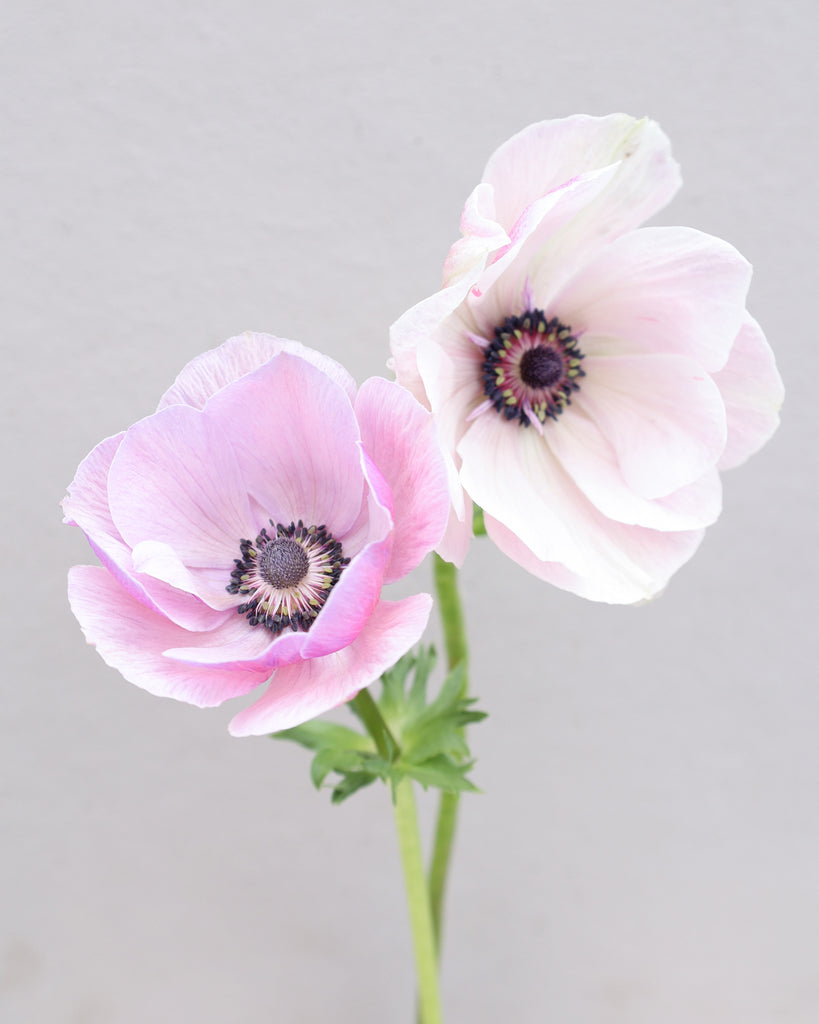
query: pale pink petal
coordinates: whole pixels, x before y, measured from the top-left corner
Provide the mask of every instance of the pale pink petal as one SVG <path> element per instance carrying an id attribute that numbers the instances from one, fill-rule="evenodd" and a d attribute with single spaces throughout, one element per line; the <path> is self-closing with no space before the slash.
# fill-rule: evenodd
<path id="1" fill-rule="evenodd" d="M 269 518 L 284 524 L 301 519 L 307 526 L 325 524 L 337 538 L 343 535 L 358 518 L 364 493 L 364 480 L 360 464 L 359 433 L 352 406 L 346 392 L 313 365 L 290 353 L 284 353 L 219 392 L 208 401 L 204 414 L 229 441 L 235 454 L 244 487 Z M 268 524 L 266 520 L 255 525 L 256 532 Z"/>
<path id="2" fill-rule="evenodd" d="M 235 609 L 219 628 L 205 635 L 189 633 L 176 645 L 165 650 L 164 655 L 171 660 L 191 665 L 205 666 L 225 670 L 239 670 L 260 673 L 264 677 L 277 667 L 301 660 L 307 633 L 289 631 L 276 635 L 261 625 L 253 626 Z"/>
<path id="3" fill-rule="evenodd" d="M 630 602 L 650 596 L 664 585 L 666 566 L 681 564 L 674 559 L 690 557 L 685 552 L 693 551 L 691 531 L 657 531 L 615 522 L 592 505 L 550 451 L 545 439 L 532 430 L 484 416 L 474 424 L 459 447 L 465 459 L 462 472 L 465 488 L 495 525 L 488 532 L 504 551 L 531 571 L 545 578 L 542 564 L 560 564 L 561 579 L 567 570 L 578 578 L 587 580 L 587 590 L 600 581 L 600 600 Z M 547 437 L 551 424 L 547 424 L 544 433 Z"/>
<path id="4" fill-rule="evenodd" d="M 379 601 L 384 573 L 390 554 L 391 536 L 388 530 L 387 535 L 378 542 L 369 544 L 350 561 L 308 632 L 286 631 L 276 636 L 262 626 L 251 626 L 243 615 L 236 613 L 228 623 L 211 635 L 211 642 L 206 645 L 194 643 L 198 638 L 190 633 L 186 643 L 165 652 L 168 657 L 191 664 L 266 672 L 298 661 L 320 658 L 349 646 L 361 632 Z"/>
<path id="5" fill-rule="evenodd" d="M 721 512 L 721 486 L 718 473 L 713 468 L 698 480 L 662 499 L 649 500 L 636 493 L 626 482 L 620 469 L 615 450 L 596 425 L 573 406 L 554 422 L 547 423 L 544 430 L 544 439 L 557 459 L 593 505 L 607 516 L 622 523 L 672 531 L 696 529 L 712 524 Z"/>
<path id="6" fill-rule="evenodd" d="M 223 430 L 203 413 L 188 406 L 170 406 L 133 426 L 126 434 L 112 462 L 108 479 L 109 500 L 113 520 L 131 549 L 145 539 L 169 544 L 186 566 L 225 569 L 228 577 L 241 538 L 256 535 L 245 488 L 237 461 Z"/>
<path id="7" fill-rule="evenodd" d="M 297 342 L 262 333 L 247 332 L 229 339 L 217 348 L 201 354 L 186 365 L 160 400 L 158 410 L 174 404 L 186 404 L 201 409 L 216 392 L 263 365 L 281 352 L 288 352 L 299 356 L 320 369 L 344 389 L 351 401 L 355 398 L 355 382 L 349 373 L 335 360 Z"/>
<path id="8" fill-rule="evenodd" d="M 589 231 L 601 239 L 613 237 L 637 226 L 665 205 L 677 190 L 681 182 L 678 166 L 671 156 L 669 141 L 656 123 L 646 119 L 638 120 L 623 114 L 613 114 L 605 117 L 575 116 L 530 125 L 501 145 L 490 158 L 482 179 L 494 187 L 495 210 L 499 221 L 508 231 L 529 204 L 577 175 L 619 163 L 618 173 L 606 191 L 586 214 Z"/>
<path id="9" fill-rule="evenodd" d="M 482 183 L 475 188 L 465 204 L 460 223 L 462 237 L 452 245 L 444 264 L 443 277 L 443 287 L 453 283 L 460 277 L 484 263 L 489 254 L 509 244 L 511 240 L 506 231 L 496 220 L 492 186 Z"/>
<path id="10" fill-rule="evenodd" d="M 596 559 L 586 575 L 577 574 L 560 562 L 549 562 L 538 559 L 516 534 L 490 517 L 485 517 L 487 531 L 490 537 L 505 554 L 538 578 L 587 599 L 615 604 L 631 604 L 651 599 L 661 592 L 673 574 L 693 556 L 704 535 L 704 530 L 681 532 L 662 532 L 610 522 L 602 525 L 601 530 L 604 546 L 592 549 Z"/>
<path id="11" fill-rule="evenodd" d="M 418 360 L 429 389 L 439 439 L 443 451 L 452 508 L 444 539 L 437 549 L 441 557 L 460 565 L 465 557 L 472 536 L 471 521 L 471 502 L 465 494 L 460 478 L 461 459 L 457 452 L 457 445 L 468 426 L 468 417 L 484 396 L 480 378 L 483 355 L 480 349 L 468 339 L 461 320 L 456 316 L 440 329 L 435 340 L 421 341 L 418 347 Z"/>
<path id="12" fill-rule="evenodd" d="M 62 507 L 65 514 L 65 522 L 77 525 L 87 534 L 95 536 L 104 534 L 123 543 L 111 516 L 108 499 L 108 475 L 113 458 L 125 435 L 125 431 L 101 441 L 81 463 L 62 503 Z"/>
<path id="13" fill-rule="evenodd" d="M 467 323 L 458 314 L 443 323 L 433 337 L 418 342 L 418 365 L 424 381 L 432 411 L 436 419 L 440 439 L 445 451 L 452 451 L 465 429 L 466 418 L 485 397 L 481 377 L 481 368 L 485 357 L 483 351 L 469 339 Z"/>
<path id="14" fill-rule="evenodd" d="M 737 337 L 725 367 L 713 376 L 725 402 L 728 428 L 728 440 L 719 464 L 720 469 L 732 468 L 742 463 L 771 437 L 780 422 L 778 413 L 784 397 L 784 387 L 776 366 L 774 356 L 759 325 L 747 314 L 745 321 Z"/>
<path id="15" fill-rule="evenodd" d="M 397 602 L 381 601 L 356 639 L 351 645 L 335 653 L 282 668 L 275 673 L 265 694 L 253 705 L 236 715 L 229 727 L 234 736 L 260 735 L 289 728 L 325 712 L 349 700 L 374 681 L 420 639 L 428 620 L 432 602 L 428 594 L 419 594 Z"/>
<path id="16" fill-rule="evenodd" d="M 436 549 L 437 554 L 443 559 L 453 563 L 460 568 L 463 564 L 473 537 L 473 501 L 463 494 L 465 500 L 463 514 L 459 516 L 455 508 L 451 507 L 445 533 Z"/>
<path id="17" fill-rule="evenodd" d="M 123 432 L 100 442 L 81 463 L 62 503 L 66 523 L 76 525 L 85 533 L 96 555 L 136 599 L 149 606 L 153 604 L 142 585 L 132 578 L 134 572 L 130 547 L 125 543 L 113 521 L 109 507 L 108 492 L 108 475 L 111 463 L 125 435 Z"/>
<path id="18" fill-rule="evenodd" d="M 89 537 L 90 545 L 94 553 L 117 581 L 130 595 L 147 607 L 164 615 L 184 629 L 194 631 L 208 631 L 217 627 L 224 621 L 229 604 L 220 599 L 212 600 L 208 605 L 196 594 L 217 593 L 223 588 L 224 572 L 220 570 L 216 581 L 207 580 L 204 585 L 197 580 L 208 571 L 197 569 L 191 570 L 191 576 L 197 581 L 193 587 L 180 589 L 173 584 L 166 582 L 163 574 L 151 566 L 144 571 L 134 563 L 127 548 L 116 551 L 116 558 L 109 557 L 113 548 L 105 537 L 102 546 Z"/>
<path id="19" fill-rule="evenodd" d="M 148 576 L 140 575 L 141 569 L 134 564 L 131 548 L 123 541 L 112 519 L 108 503 L 108 475 L 111 463 L 125 434 L 121 433 L 100 443 L 82 462 L 62 504 L 68 522 L 78 525 L 85 533 L 94 552 L 119 583 L 133 597 L 146 606 L 167 615 L 179 625 L 192 630 L 205 630 L 213 628 L 222 621 L 223 616 L 190 593 L 185 593 Z"/>
<path id="20" fill-rule="evenodd" d="M 725 408 L 718 389 L 710 377 L 695 363 L 679 355 L 654 355 L 587 358 L 584 364 L 586 375 L 567 415 L 576 407 L 589 415 L 614 448 L 622 474 L 628 485 L 645 498 L 664 497 L 696 481 L 717 464 L 726 442 Z"/>
<path id="21" fill-rule="evenodd" d="M 401 578 L 414 568 L 440 541 L 446 525 L 450 503 L 446 470 L 433 418 L 409 393 L 398 385 L 379 378 L 369 378 L 359 389 L 355 408 L 364 447 L 386 480 L 392 494 L 394 536 L 391 558 L 383 582 L 389 583 Z"/>
<path id="22" fill-rule="evenodd" d="M 582 574 L 594 563 L 593 553 L 588 550 L 588 540 L 584 522 L 593 512 L 592 506 L 551 453 L 543 438 L 534 431 L 506 421 L 491 410 L 472 423 L 459 444 L 458 451 L 462 459 L 461 480 L 466 491 L 485 513 L 502 522 L 513 531 L 544 561 L 560 561 Z"/>
<path id="23" fill-rule="evenodd" d="M 463 301 L 481 270 L 479 265 L 467 277 L 419 302 L 404 313 L 390 328 L 391 365 L 401 386 L 406 387 L 423 406 L 429 407 L 425 385 L 418 367 L 418 345 L 429 339 Z"/>
<path id="24" fill-rule="evenodd" d="M 262 626 L 251 626 L 239 613 L 205 646 L 196 639 L 184 647 L 165 652 L 171 657 L 193 664 L 205 664 L 226 668 L 239 668 L 268 671 L 296 661 L 325 656 L 350 644 L 361 631 L 379 600 L 392 545 L 393 526 L 390 508 L 391 498 L 388 486 L 365 452 L 361 452 L 361 459 L 369 486 L 366 542 L 344 570 L 308 632 L 286 631 L 275 637 Z M 232 597 L 237 606 L 241 599 Z"/>
<path id="25" fill-rule="evenodd" d="M 207 628 L 213 628 L 221 619 L 220 613 L 236 607 L 240 599 L 226 591 L 233 565 L 232 560 L 229 567 L 203 568 L 186 566 L 178 554 L 169 544 L 158 541 L 142 541 L 134 547 L 133 562 L 135 572 L 140 573 L 140 581 L 144 582 L 150 578 L 159 586 L 161 581 L 181 596 L 198 595 L 197 603 L 210 612 Z M 237 542 L 234 556 L 238 558 L 239 546 Z M 153 594 L 153 586 L 148 586 L 149 591 Z M 188 624 L 177 619 L 183 626 Z"/>
<path id="26" fill-rule="evenodd" d="M 564 322 L 593 336 L 617 339 L 615 351 L 582 346 L 588 355 L 659 353 L 677 354 L 690 357 L 709 373 L 723 366 L 743 319 L 746 294 L 751 276 L 751 267 L 732 246 L 721 240 L 687 227 L 640 229 L 617 239 L 592 257 L 552 301 L 549 309 Z"/>
<path id="27" fill-rule="evenodd" d="M 572 274 L 585 256 L 585 248 L 575 244 L 573 223 L 606 189 L 617 171 L 617 165 L 578 175 L 546 195 L 536 200 L 524 209 L 510 232 L 511 243 L 494 254 L 490 263 L 477 279 L 468 296 L 469 311 L 480 333 L 492 332 L 507 316 L 523 312 L 526 307 L 525 293 L 528 286 L 534 284 L 533 297 L 539 306 L 548 305 L 552 294 L 564 280 Z M 592 235 L 596 244 L 598 236 Z"/>
<path id="28" fill-rule="evenodd" d="M 248 693 L 266 679 L 269 673 L 193 667 L 171 660 L 163 655 L 164 650 L 200 634 L 192 634 L 147 608 L 124 591 L 103 567 L 77 566 L 69 571 L 69 601 L 86 637 L 108 665 L 118 670 L 127 680 L 156 695 L 170 697 L 202 707 L 215 706 L 230 698 Z"/>
<path id="29" fill-rule="evenodd" d="M 368 502 L 368 536 L 366 545 L 352 560 L 331 592 L 325 605 L 307 636 L 303 657 L 308 658 L 322 657 L 351 643 L 361 632 L 379 600 L 391 554 L 394 535 L 392 512 L 392 496 L 388 485 L 366 451 L 362 455 L 362 464 L 369 487 Z"/>

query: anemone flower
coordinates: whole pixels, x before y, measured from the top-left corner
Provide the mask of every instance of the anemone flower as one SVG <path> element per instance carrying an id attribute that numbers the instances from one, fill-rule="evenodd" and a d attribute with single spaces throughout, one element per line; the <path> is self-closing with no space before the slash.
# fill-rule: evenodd
<path id="1" fill-rule="evenodd" d="M 482 181 L 467 200 L 461 222 L 462 238 L 453 245 L 445 264 L 443 289 L 406 312 L 390 329 L 396 377 L 435 415 L 448 464 L 453 511 L 440 554 L 460 564 L 470 540 L 473 500 L 484 510 L 487 533 L 507 555 L 541 578 L 587 598 L 625 604 L 653 597 L 692 554 L 722 506 L 719 470 L 735 466 L 763 444 L 776 428 L 783 388 L 763 332 L 744 309 L 751 273 L 748 263 L 726 242 L 686 227 L 639 227 L 669 200 L 681 182 L 667 140 L 656 124 L 619 114 L 600 118 L 580 116 L 532 125 L 503 144 L 489 160 Z"/>
<path id="2" fill-rule="evenodd" d="M 373 681 L 422 636 L 432 602 L 426 593 L 391 601 L 382 598 L 382 587 L 408 574 L 442 537 L 449 505 L 445 468 L 429 413 L 397 384 L 373 377 L 358 389 L 342 366 L 304 346 L 265 335 L 245 334 L 190 362 L 163 397 L 157 412 L 97 446 L 82 463 L 63 503 L 66 521 L 83 529 L 102 566 L 74 566 L 69 577 L 70 604 L 87 637 L 106 662 L 143 689 L 201 706 L 213 706 L 269 683 L 256 701 L 236 715 L 230 727 L 234 735 L 261 734 L 293 726 L 348 700 Z"/>

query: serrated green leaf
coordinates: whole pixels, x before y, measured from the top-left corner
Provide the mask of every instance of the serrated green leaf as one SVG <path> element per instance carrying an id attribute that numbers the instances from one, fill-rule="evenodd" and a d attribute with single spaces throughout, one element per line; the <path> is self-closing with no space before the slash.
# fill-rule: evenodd
<path id="1" fill-rule="evenodd" d="M 457 760 L 465 760 L 469 755 L 469 750 L 460 725 L 460 716 L 456 714 L 445 714 L 432 718 L 428 718 L 416 723 L 405 733 L 403 759 L 415 762 L 421 762 L 439 755 L 448 755 Z"/>
<path id="2" fill-rule="evenodd" d="M 473 766 L 474 762 L 457 764 L 445 756 L 440 756 L 428 759 L 418 764 L 401 762 L 399 768 L 426 788 L 433 786 L 451 792 L 458 792 L 467 791 L 478 792 L 477 787 L 466 778 L 466 774 Z"/>
<path id="3" fill-rule="evenodd" d="M 437 653 L 433 645 L 420 649 L 415 662 L 413 680 L 407 699 L 407 711 L 410 718 L 418 716 L 426 705 L 426 694 L 428 678 L 437 660 Z"/>
<path id="4" fill-rule="evenodd" d="M 371 738 L 340 724 L 315 719 L 298 726 L 272 734 L 272 738 L 292 741 L 312 750 L 329 748 L 371 751 L 375 749 Z"/>
<path id="5" fill-rule="evenodd" d="M 456 733 L 472 721 L 478 721 L 487 716 L 482 712 L 470 710 L 468 705 L 473 702 L 459 699 L 450 704 L 436 700 L 412 721 L 406 725 L 402 737 L 404 751 L 414 750 L 423 740 L 427 733 L 443 727 Z"/>
<path id="6" fill-rule="evenodd" d="M 399 714 L 404 705 L 404 692 L 406 680 L 415 663 L 415 655 L 410 651 L 382 675 L 382 682 L 383 690 L 381 698 L 378 703 L 384 716 L 390 721 L 400 716 Z"/>
<path id="7" fill-rule="evenodd" d="M 331 802 L 335 805 L 339 804 L 360 789 L 372 784 L 379 776 L 368 772 L 354 772 L 344 774 L 342 781 L 335 786 L 331 795 Z"/>
<path id="8" fill-rule="evenodd" d="M 323 748 L 317 752 L 313 759 L 310 769 L 311 778 L 316 788 L 320 787 L 329 773 L 334 772 L 340 774 L 356 770 L 363 771 L 367 762 L 371 757 L 369 754 L 354 750 L 333 748 Z"/>
<path id="9" fill-rule="evenodd" d="M 436 698 L 429 707 L 441 710 L 464 698 L 466 679 L 466 665 L 461 661 L 447 675 Z"/>
<path id="10" fill-rule="evenodd" d="M 382 676 L 383 693 L 376 705 L 372 700 L 351 702 L 350 708 L 367 730 L 367 736 L 338 723 L 315 720 L 273 736 L 301 744 L 315 752 L 310 769 L 311 778 L 317 788 L 322 787 L 333 773 L 331 800 L 336 805 L 380 777 L 394 788 L 403 776 L 410 776 L 425 787 L 435 787 L 451 792 L 476 791 L 467 776 L 473 765 L 464 735 L 464 727 L 485 717 L 485 713 L 474 709 L 475 699 L 465 697 L 465 668 L 460 664 L 448 674 L 431 703 L 427 705 L 427 685 L 436 661 L 436 651 L 430 646 L 404 656 Z M 372 738 L 376 730 L 379 737 L 379 745 Z"/>

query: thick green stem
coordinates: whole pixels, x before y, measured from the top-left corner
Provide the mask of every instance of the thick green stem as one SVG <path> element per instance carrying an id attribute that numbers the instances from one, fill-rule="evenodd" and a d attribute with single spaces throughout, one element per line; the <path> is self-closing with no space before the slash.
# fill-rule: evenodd
<path id="1" fill-rule="evenodd" d="M 412 781 L 405 776 L 396 786 L 394 792 L 394 813 L 404 874 L 415 956 L 418 990 L 420 1024 L 441 1024 L 442 1020 L 438 984 L 437 949 L 425 872 Z"/>
<path id="2" fill-rule="evenodd" d="M 393 789 L 394 812 L 404 875 L 416 963 L 419 1005 L 419 1024 L 442 1024 L 438 988 L 436 935 L 433 924 L 429 892 L 424 868 L 414 795 L 411 780 L 405 776 Z M 385 760 L 392 761 L 400 750 L 377 704 L 365 688 L 351 702 L 352 709 L 362 722 L 373 739 L 380 754 Z"/>
<path id="3" fill-rule="evenodd" d="M 467 658 L 467 645 L 463 613 L 458 588 L 457 575 L 458 571 L 453 564 L 445 561 L 436 554 L 434 558 L 434 578 L 439 604 L 439 609 L 443 627 L 448 666 L 450 670 L 463 661 L 466 666 Z"/>
<path id="4" fill-rule="evenodd" d="M 429 873 L 429 891 L 436 948 L 440 950 L 444 902 L 448 873 L 457 821 L 459 793 L 441 792 L 433 849 Z M 434 576 L 444 634 L 448 666 L 450 670 L 460 663 L 467 667 L 467 646 L 463 614 L 457 583 L 457 570 L 455 566 L 434 555 Z M 465 670 L 462 696 L 466 696 L 468 685 L 467 674 Z"/>

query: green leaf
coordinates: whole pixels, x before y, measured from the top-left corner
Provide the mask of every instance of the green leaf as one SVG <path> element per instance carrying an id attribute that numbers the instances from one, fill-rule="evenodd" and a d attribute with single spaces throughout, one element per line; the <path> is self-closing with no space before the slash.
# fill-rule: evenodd
<path id="1" fill-rule="evenodd" d="M 378 703 L 385 718 L 391 725 L 395 722 L 400 720 L 405 703 L 404 692 L 406 679 L 416 660 L 412 652 L 408 652 L 391 668 L 382 675 L 383 693 Z"/>
<path id="2" fill-rule="evenodd" d="M 409 717 L 415 717 L 422 712 L 426 704 L 426 698 L 427 680 L 437 660 L 437 654 L 435 648 L 431 645 L 426 648 L 421 647 L 415 662 L 413 681 L 409 693 L 407 703 L 407 709 Z"/>
<path id="3" fill-rule="evenodd" d="M 448 721 L 439 719 L 429 722 L 421 729 L 407 737 L 404 759 L 413 763 L 420 763 L 439 755 L 449 755 L 459 760 L 465 760 L 469 755 L 469 748 L 459 728 Z"/>
<path id="4" fill-rule="evenodd" d="M 464 697 L 466 666 L 462 661 L 452 669 L 445 679 L 435 700 L 429 707 L 431 709 L 443 709 L 451 705 L 456 701 Z"/>
<path id="5" fill-rule="evenodd" d="M 293 741 L 309 749 L 316 750 L 326 747 L 355 750 L 374 751 L 375 747 L 371 738 L 340 724 L 315 719 L 295 727 L 272 734 L 272 738 Z"/>
<path id="6" fill-rule="evenodd" d="M 310 770 L 311 778 L 316 788 L 320 788 L 328 774 L 335 772 L 339 774 L 356 770 L 360 771 L 364 770 L 365 759 L 371 756 L 354 750 L 333 748 L 323 748 L 318 751 L 312 761 Z"/>
<path id="7" fill-rule="evenodd" d="M 331 795 L 331 802 L 335 805 L 339 804 L 360 789 L 372 784 L 379 776 L 365 772 L 346 773 L 341 780 L 334 788 Z"/>
<path id="8" fill-rule="evenodd" d="M 338 723 L 316 720 L 273 734 L 274 738 L 291 740 L 315 752 L 309 772 L 316 788 L 327 785 L 330 775 L 331 800 L 335 805 L 380 778 L 391 786 L 393 791 L 403 777 L 409 776 L 427 788 L 433 786 L 450 792 L 477 791 L 467 776 L 473 765 L 464 735 L 464 727 L 487 716 L 474 708 L 475 700 L 465 697 L 465 671 L 462 665 L 456 666 L 446 677 L 431 703 L 427 705 L 427 686 L 437 658 L 434 648 L 429 646 L 407 654 L 382 675 L 382 696 L 376 704 L 367 690 L 348 705 L 367 731 L 366 735 Z"/>
<path id="9" fill-rule="evenodd" d="M 451 792 L 460 792 L 465 791 L 480 792 L 466 777 L 467 772 L 473 767 L 474 762 L 469 762 L 458 764 L 446 757 L 441 756 L 429 759 L 419 764 L 400 764 L 401 770 L 427 788 L 433 786 Z"/>

